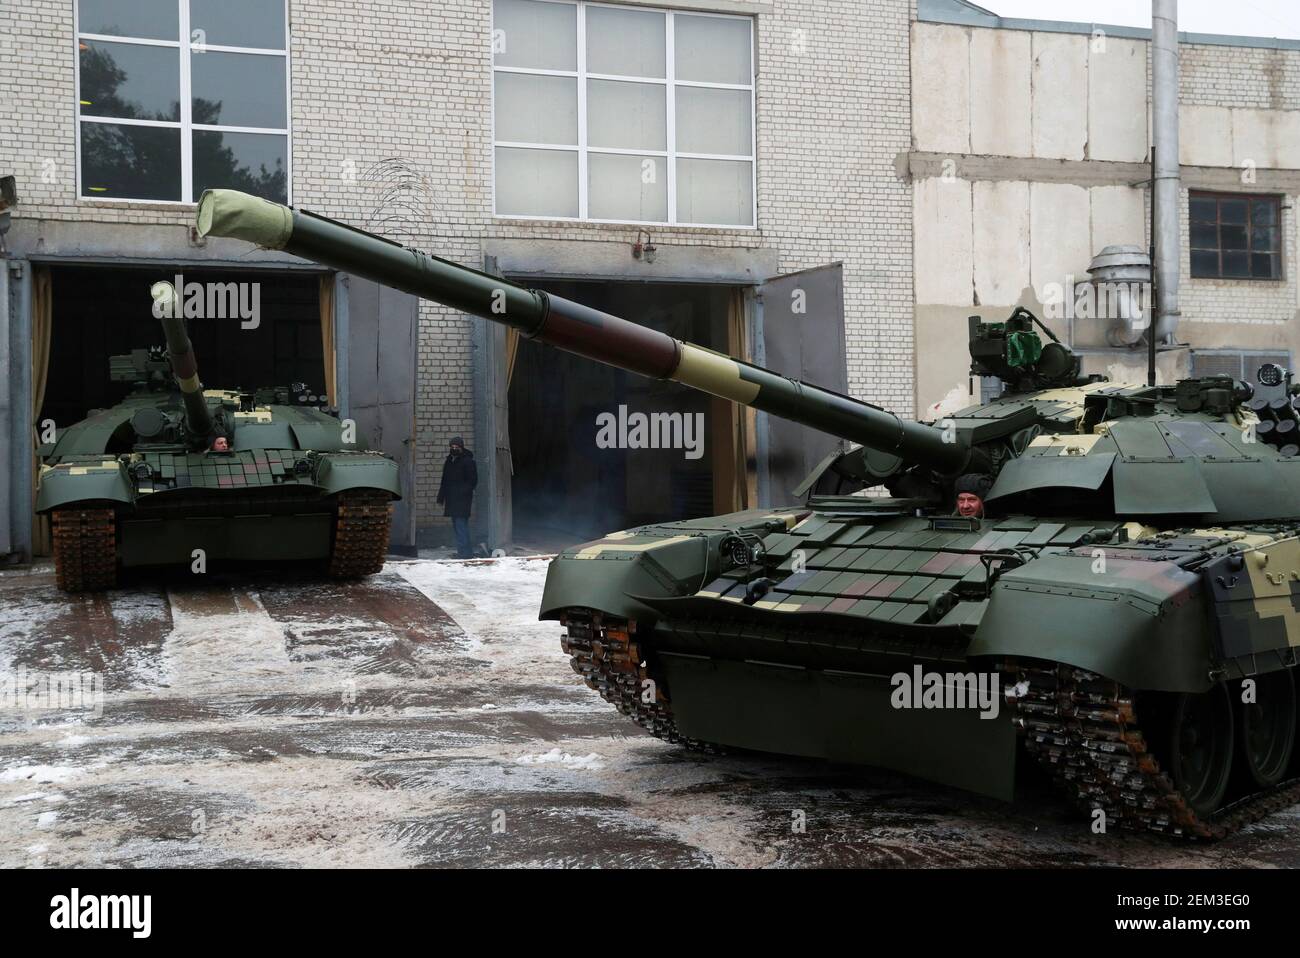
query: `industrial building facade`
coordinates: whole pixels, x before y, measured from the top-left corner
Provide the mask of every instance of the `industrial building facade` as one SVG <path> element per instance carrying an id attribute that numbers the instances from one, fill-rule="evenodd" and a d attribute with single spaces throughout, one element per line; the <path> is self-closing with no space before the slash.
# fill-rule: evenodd
<path id="1" fill-rule="evenodd" d="M 263 295 L 279 282 L 297 306 L 272 318 L 297 329 L 292 339 L 321 361 L 322 346 L 308 343 L 317 312 L 333 312 L 337 402 L 347 415 L 364 392 L 378 446 L 414 457 L 414 521 L 424 542 L 447 534 L 435 497 L 448 436 L 463 435 L 479 459 L 481 535 L 495 543 L 512 535 L 508 518 L 585 515 L 565 532 L 772 497 L 764 424 L 740 421 L 708 401 L 497 339 L 463 316 L 429 303 L 414 303 L 285 258 L 191 236 L 195 192 L 222 179 L 478 267 L 572 295 L 719 348 L 775 358 L 858 395 L 911 412 L 911 195 L 894 164 L 909 142 L 908 2 L 679 0 L 609 4 L 548 0 L 382 0 L 362 5 L 331 0 L 165 0 L 128 4 L 102 0 L 37 0 L 3 7 L 6 60 L 0 164 L 17 176 L 21 199 L 8 240 L 11 338 L 24 352 L 42 282 L 52 287 L 54 350 L 79 324 L 139 309 L 141 280 L 125 272 L 241 271 L 262 277 Z M 694 460 L 681 450 L 598 448 L 595 416 L 621 408 L 707 416 L 711 432 L 736 438 Z M 832 346 L 832 368 L 824 374 L 801 357 L 800 327 L 784 345 L 763 334 L 761 284 L 772 277 L 834 263 L 798 296 L 812 347 Z M 262 372 L 281 375 L 293 344 L 231 333 L 229 351 L 196 339 L 204 380 L 244 373 L 234 355 L 280 349 Z M 32 419 L 30 371 L 11 384 L 9 441 L 20 451 Z M 19 541 L 28 490 L 17 476 L 8 502 Z M 817 449 L 778 455 L 781 476 L 796 474 Z M 407 358 L 416 396 L 413 411 L 399 404 Z M 75 297 L 98 277 L 106 284 L 92 296 Z M 123 333 L 93 355 L 125 348 Z"/>
<path id="2" fill-rule="evenodd" d="M 1142 33 L 1003 21 L 957 0 L 623 0 L 452 0 L 432 6 L 419 0 L 34 0 L 1 8 L 0 173 L 14 173 L 21 199 L 8 234 L 0 313 L 9 385 L 0 399 L 0 441 L 11 469 L 0 491 L 9 520 L 0 554 L 31 555 L 31 430 L 113 400 L 96 378 L 110 354 L 153 343 L 147 285 L 177 273 L 212 284 L 258 283 L 263 317 L 255 329 L 216 319 L 193 333 L 204 379 L 214 385 L 266 386 L 262 379 L 305 381 L 360 424 L 368 444 L 403 461 L 408 489 L 394 544 L 408 547 L 447 538 L 436 495 L 447 438 L 461 434 L 479 458 L 478 534 L 488 545 L 589 536 L 642 521 L 780 501 L 830 442 L 691 394 L 520 342 L 446 309 L 290 258 L 192 234 L 193 199 L 212 185 L 255 191 L 822 383 L 911 416 L 966 391 L 965 316 L 996 318 L 1018 303 L 1044 308 L 1043 286 L 1085 274 L 1091 256 L 1108 243 L 1146 244 L 1147 60 Z M 1183 47 L 1184 177 L 1204 269 L 1213 253 L 1215 278 L 1184 275 L 1182 349 L 1163 364 L 1296 353 L 1296 197 L 1300 190 L 1300 52 L 1294 43 L 1191 42 Z M 601 443 L 598 420 L 642 412 L 706 424 L 704 450 Z M 1087 362 L 1120 373 L 1128 358 L 1099 347 Z"/>
<path id="3" fill-rule="evenodd" d="M 1061 308 L 1061 294 L 1088 277 L 1089 262 L 1107 246 L 1150 246 L 1150 31 L 1107 26 L 999 19 L 969 4 L 924 2 L 911 36 L 913 148 L 906 165 L 913 186 L 918 409 L 932 413 L 964 405 L 973 391 L 961 336 L 969 313 L 996 318 L 1018 305 L 1028 306 L 1084 355 L 1084 369 L 1125 381 L 1146 381 L 1145 349 L 1112 347 L 1107 336 L 1113 321 Z M 1297 282 L 1300 184 L 1300 42 L 1182 34 L 1179 46 L 1179 104 L 1181 187 L 1180 348 L 1161 351 L 1160 380 L 1224 372 L 1249 379 L 1266 360 L 1291 367 L 1300 352 L 1300 286 Z"/>

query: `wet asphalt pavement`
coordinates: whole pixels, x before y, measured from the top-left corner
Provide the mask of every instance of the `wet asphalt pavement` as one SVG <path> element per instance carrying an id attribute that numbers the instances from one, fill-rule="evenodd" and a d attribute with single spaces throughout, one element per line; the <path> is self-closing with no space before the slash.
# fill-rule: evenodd
<path id="1" fill-rule="evenodd" d="M 1023 775 L 1022 799 L 1012 806 L 888 773 L 771 756 L 699 756 L 649 737 L 583 686 L 560 649 L 558 624 L 535 622 L 546 562 L 511 558 L 485 562 L 395 561 L 366 582 L 342 584 L 265 572 L 162 582 L 140 579 L 99 597 L 60 594 L 49 569 L 0 575 L 0 674 L 40 681 L 55 675 L 90 673 L 103 686 L 102 708 L 33 709 L 0 701 L 0 866 L 325 866 L 780 866 L 1299 866 L 1300 806 L 1273 816 L 1216 845 L 1193 845 L 1121 833 L 1096 835 L 1034 774 Z"/>

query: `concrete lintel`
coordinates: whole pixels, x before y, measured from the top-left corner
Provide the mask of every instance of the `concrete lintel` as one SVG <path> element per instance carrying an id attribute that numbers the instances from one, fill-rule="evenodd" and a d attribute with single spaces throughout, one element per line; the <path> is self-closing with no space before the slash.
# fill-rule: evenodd
<path id="1" fill-rule="evenodd" d="M 658 245 L 654 263 L 633 258 L 629 242 L 522 239 L 487 239 L 482 244 L 483 256 L 495 258 L 503 274 L 518 277 L 559 278 L 579 280 L 670 282 L 755 285 L 777 274 L 778 256 L 776 249 L 754 248 Z"/>
<path id="2" fill-rule="evenodd" d="M 903 165 L 910 180 L 939 178 L 949 173 L 960 180 L 975 182 L 1024 181 L 1040 183 L 1066 183 L 1085 187 L 1122 185 L 1127 186 L 1144 185 L 1151 177 L 1150 164 L 1142 163 L 1093 160 L 1069 160 L 923 152 L 907 153 Z M 1233 191 L 1248 189 L 1241 183 L 1241 170 L 1233 167 L 1182 166 L 1180 174 L 1185 188 Z M 1255 169 L 1255 182 L 1248 186 L 1251 192 L 1300 192 L 1300 169 Z"/>
<path id="3" fill-rule="evenodd" d="M 189 264 L 205 267 L 303 269 L 325 272 L 320 266 L 281 252 L 254 248 L 241 241 L 224 238 L 210 238 L 199 247 L 190 242 L 188 225 L 173 225 L 91 222 L 73 220 L 15 219 L 7 239 L 12 253 L 40 262 L 66 261 L 72 263 L 117 265 L 138 264 Z"/>

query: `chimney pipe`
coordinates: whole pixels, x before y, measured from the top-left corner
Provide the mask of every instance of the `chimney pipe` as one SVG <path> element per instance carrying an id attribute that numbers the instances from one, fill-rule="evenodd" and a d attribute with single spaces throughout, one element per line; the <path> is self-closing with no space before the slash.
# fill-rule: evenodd
<path id="1" fill-rule="evenodd" d="M 1155 297 L 1156 313 L 1154 329 L 1150 333 L 1153 361 L 1155 344 L 1172 342 L 1180 318 L 1179 299 L 1180 256 L 1179 163 L 1179 86 L 1177 0 L 1152 0 L 1152 42 L 1153 190 L 1152 194 Z"/>

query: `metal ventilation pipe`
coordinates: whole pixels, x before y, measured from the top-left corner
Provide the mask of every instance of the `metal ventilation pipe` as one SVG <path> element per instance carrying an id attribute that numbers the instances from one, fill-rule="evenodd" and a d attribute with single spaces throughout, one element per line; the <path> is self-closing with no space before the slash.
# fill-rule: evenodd
<path id="1" fill-rule="evenodd" d="M 1153 232 L 1156 311 L 1154 337 L 1157 342 L 1171 342 L 1180 318 L 1179 297 L 1180 256 L 1179 163 L 1179 80 L 1177 18 L 1177 0 L 1152 0 L 1152 38 L 1153 194 Z"/>
<path id="2" fill-rule="evenodd" d="M 1152 273 L 1150 256 L 1145 248 L 1129 245 L 1109 245 L 1094 256 L 1088 268 L 1090 281 L 1076 285 L 1076 304 L 1081 291 L 1090 292 L 1093 297 L 1095 316 L 1111 320 L 1112 324 L 1106 331 L 1107 343 L 1113 347 L 1131 347 L 1136 345 L 1150 328 L 1152 320 L 1149 295 Z M 1092 290 L 1083 290 L 1090 285 Z"/>

